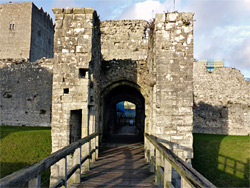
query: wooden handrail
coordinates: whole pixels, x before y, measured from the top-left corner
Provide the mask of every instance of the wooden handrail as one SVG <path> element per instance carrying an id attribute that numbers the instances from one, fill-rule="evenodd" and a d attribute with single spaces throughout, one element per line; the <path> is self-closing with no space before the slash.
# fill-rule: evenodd
<path id="1" fill-rule="evenodd" d="M 191 187 L 199 187 L 203 188 L 204 187 L 215 188 L 216 186 L 214 185 L 208 180 L 193 168 L 181 159 L 170 150 L 165 147 L 164 145 L 159 142 L 158 142 L 156 137 L 145 133 L 145 138 L 146 136 L 147 140 L 151 142 L 154 146 L 161 154 L 175 169 L 188 183 Z"/>
<path id="2" fill-rule="evenodd" d="M 11 187 L 15 187 L 20 186 L 24 184 L 30 180 L 37 177 L 39 175 L 45 170 L 50 167 L 57 162 L 73 152 L 84 144 L 88 142 L 99 135 L 99 133 L 94 133 L 65 147 L 55 152 L 46 158 L 30 166 L 26 167 L 7 176 L 1 179 L 0 180 L 0 187 L 2 188 Z"/>

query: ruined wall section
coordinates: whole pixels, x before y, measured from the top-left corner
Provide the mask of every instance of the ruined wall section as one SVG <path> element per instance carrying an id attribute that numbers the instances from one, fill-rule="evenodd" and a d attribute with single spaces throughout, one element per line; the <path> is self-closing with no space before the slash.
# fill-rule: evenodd
<path id="1" fill-rule="evenodd" d="M 153 43 L 150 47 L 153 52 L 150 59 L 151 63 L 150 67 L 156 81 L 152 91 L 152 100 L 154 104 L 153 106 L 152 119 L 150 127 L 150 132 L 159 138 L 160 141 L 173 151 L 181 158 L 190 162 L 193 154 L 192 144 L 193 144 L 192 130 L 193 124 L 193 114 L 192 110 L 193 102 L 193 97 L 192 93 L 193 89 L 193 76 L 192 78 L 193 70 L 193 13 L 176 13 L 156 14 L 153 37 L 154 37 Z"/>
<path id="2" fill-rule="evenodd" d="M 219 68 L 215 69 L 213 73 L 206 72 L 206 66 L 204 63 L 197 61 L 199 62 L 194 62 L 194 132 L 197 133 L 225 134 L 234 135 L 246 135 L 250 133 L 250 82 L 245 80 L 243 75 L 236 69 L 228 67 Z"/>
<path id="3" fill-rule="evenodd" d="M 142 60 L 146 60 L 147 56 L 148 40 L 146 36 L 147 21 L 143 20 L 117 20 L 113 21 L 101 21 L 101 41 L 102 55 L 104 60 L 121 59 Z"/>
<path id="4" fill-rule="evenodd" d="M 59 8 L 52 9 L 55 14 L 55 19 L 56 23 L 55 28 L 55 50 L 54 57 L 55 61 L 53 83 L 52 122 L 52 147 L 53 152 L 69 144 L 69 127 L 70 110 L 76 110 L 83 109 L 83 119 L 82 123 L 84 127 L 82 127 L 82 137 L 86 136 L 88 131 L 87 129 L 88 101 L 89 96 L 90 76 L 89 71 L 92 54 L 92 36 L 94 27 L 93 20 L 98 19 L 95 11 L 91 8 L 73 8 L 59 9 Z"/>
<path id="5" fill-rule="evenodd" d="M 138 85 L 141 93 L 145 100 L 145 111 L 146 117 L 145 122 L 145 127 L 147 127 L 148 118 L 149 100 L 149 84 L 147 62 L 148 40 L 146 31 L 148 26 L 148 22 L 144 20 L 116 20 L 112 21 L 101 21 L 101 48 L 102 56 L 100 82 L 99 87 L 101 92 L 110 85 L 116 83 L 120 81 L 128 81 Z"/>
<path id="6" fill-rule="evenodd" d="M 0 31 L 1 35 L 0 36 L 0 59 L 11 58 L 29 58 L 30 56 L 31 31 L 31 18 L 32 2 L 26 2 L 24 3 L 6 3 L 0 5 L 0 26 L 1 24 Z"/>
<path id="7" fill-rule="evenodd" d="M 32 10 L 31 33 L 31 42 L 30 57 L 30 61 L 34 61 L 43 57 L 52 58 L 53 56 L 54 31 L 54 27 L 53 22 L 48 13 L 44 12 L 42 8 L 38 9 L 33 3 Z"/>
<path id="8" fill-rule="evenodd" d="M 42 59 L 32 63 L 24 59 L 2 59 L 0 62 L 0 125 L 24 126 L 50 126 L 51 118 L 52 87 L 52 79 L 53 59 Z"/>
<path id="9" fill-rule="evenodd" d="M 95 105 L 93 96 L 95 92 L 92 83 L 94 83 L 94 66 L 98 66 L 98 57 L 93 56 L 100 54 L 100 43 L 98 46 L 98 39 L 94 39 L 98 33 L 94 30 L 99 30 L 99 20 L 95 11 L 91 8 L 71 8 L 69 7 L 65 9 L 59 8 L 52 9 L 55 15 L 55 23 L 54 58 L 55 60 L 53 72 L 53 86 L 52 109 L 52 153 L 66 146 L 70 143 L 70 130 L 75 129 L 74 124 L 80 123 L 80 129 L 78 126 L 77 130 L 81 129 L 80 137 L 83 138 L 95 131 L 94 123 L 95 121 L 95 115 L 91 106 Z M 51 168 L 51 185 L 63 175 L 64 171 L 64 160 L 61 160 Z M 71 125 L 70 119 L 80 119 L 75 117 L 71 118 L 72 114 L 78 114 L 81 113 L 81 122 L 74 122 Z M 68 157 L 69 169 L 72 164 L 72 158 Z M 83 152 L 88 152 L 84 148 Z"/>

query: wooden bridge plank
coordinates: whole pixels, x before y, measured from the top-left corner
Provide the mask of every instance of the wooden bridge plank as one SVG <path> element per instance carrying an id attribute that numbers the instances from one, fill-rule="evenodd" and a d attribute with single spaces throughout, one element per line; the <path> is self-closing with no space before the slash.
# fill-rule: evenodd
<path id="1" fill-rule="evenodd" d="M 154 174 L 150 173 L 149 166 L 146 162 L 144 155 L 144 149 L 142 143 L 135 144 L 130 144 L 113 148 L 107 148 L 100 153 L 100 157 L 95 163 L 93 167 L 90 171 L 83 175 L 81 184 L 79 188 L 85 187 L 89 188 L 94 187 L 111 187 L 115 188 L 120 187 L 124 188 L 127 187 L 133 187 L 150 188 L 154 187 Z"/>

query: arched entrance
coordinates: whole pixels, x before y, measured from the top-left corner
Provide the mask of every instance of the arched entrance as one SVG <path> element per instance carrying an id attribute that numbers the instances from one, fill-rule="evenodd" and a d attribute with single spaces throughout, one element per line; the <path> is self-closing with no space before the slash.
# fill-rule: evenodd
<path id="1" fill-rule="evenodd" d="M 145 108 L 145 101 L 142 95 L 139 90 L 139 86 L 133 83 L 128 84 L 123 82 L 119 84 L 117 83 L 113 84 L 107 88 L 102 94 L 102 101 L 103 103 L 102 108 L 102 124 L 101 130 L 103 134 L 103 141 L 115 141 L 113 142 L 120 141 L 130 141 L 130 143 L 134 141 L 143 141 L 144 130 Z M 121 110 L 122 107 L 125 110 Z"/>

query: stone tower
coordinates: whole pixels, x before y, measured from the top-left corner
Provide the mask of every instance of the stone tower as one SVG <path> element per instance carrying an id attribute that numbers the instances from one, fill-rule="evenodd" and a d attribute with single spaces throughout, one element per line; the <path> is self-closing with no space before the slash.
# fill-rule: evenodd
<path id="1" fill-rule="evenodd" d="M 53 56 L 54 27 L 52 20 L 48 14 L 44 12 L 42 8 L 38 9 L 32 2 L 26 2 L 22 3 L 6 3 L 0 5 L 0 59 L 13 58 L 23 58 L 28 59 L 32 62 L 43 57 L 52 58 Z"/>

